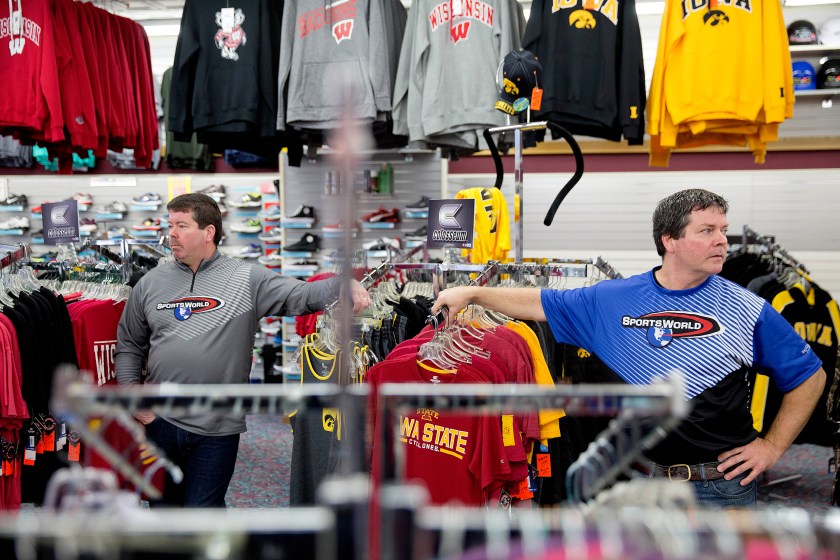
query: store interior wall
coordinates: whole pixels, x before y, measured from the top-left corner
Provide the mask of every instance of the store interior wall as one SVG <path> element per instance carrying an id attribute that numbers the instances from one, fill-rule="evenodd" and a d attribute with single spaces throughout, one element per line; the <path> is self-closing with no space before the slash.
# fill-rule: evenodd
<path id="1" fill-rule="evenodd" d="M 780 128 L 781 138 L 820 137 L 837 137 L 840 130 L 840 100 L 835 96 L 832 106 L 824 109 L 822 96 L 804 96 L 797 99 L 794 119 L 784 122 Z M 173 64 L 180 14 L 175 12 L 176 19 L 161 21 L 141 21 L 149 34 L 153 73 L 159 80 L 165 70 Z M 659 3 L 649 0 L 636 0 L 642 43 L 644 65 L 648 91 L 653 72 L 662 17 L 661 13 L 648 13 L 653 5 Z M 783 7 L 783 13 L 786 25 L 796 20 L 803 19 L 810 21 L 816 25 L 832 17 L 840 17 L 840 5 Z M 822 51 L 810 53 L 795 53 L 792 60 L 808 60 L 815 68 L 819 68 L 819 60 L 828 53 Z M 523 2 L 527 14 L 531 2 Z M 832 56 L 840 56 L 840 49 L 836 49 Z"/>
<path id="2" fill-rule="evenodd" d="M 527 173 L 527 159 L 524 164 L 523 199 L 524 257 L 589 258 L 600 255 L 625 276 L 639 273 L 661 263 L 653 244 L 651 216 L 657 202 L 675 191 L 685 188 L 706 188 L 723 196 L 731 203 L 728 215 L 731 234 L 740 235 L 745 225 L 762 235 L 775 236 L 775 240 L 808 268 L 817 283 L 835 296 L 840 293 L 840 199 L 838 195 L 838 169 L 662 172 L 585 173 L 560 206 L 550 227 L 544 225 L 545 212 L 570 175 L 561 173 Z M 448 177 L 450 195 L 463 188 L 493 185 L 494 174 L 453 174 Z M 512 169 L 508 170 L 502 188 L 510 207 L 515 189 Z"/>

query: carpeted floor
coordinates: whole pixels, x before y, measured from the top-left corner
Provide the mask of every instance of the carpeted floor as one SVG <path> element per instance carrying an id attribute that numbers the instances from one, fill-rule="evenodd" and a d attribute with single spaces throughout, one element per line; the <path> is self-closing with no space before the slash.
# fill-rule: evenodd
<path id="1" fill-rule="evenodd" d="M 248 431 L 242 437 L 236 470 L 226 498 L 229 507 L 252 507 L 285 508 L 289 506 L 289 478 L 293 438 L 290 427 L 278 416 L 248 416 Z M 771 504 L 802 508 L 813 514 L 825 513 L 830 507 L 830 496 L 833 474 L 828 472 L 828 462 L 832 455 L 831 448 L 812 445 L 794 445 L 763 478 L 759 491 L 759 501 L 762 506 Z M 787 478 L 802 475 L 792 481 Z"/>

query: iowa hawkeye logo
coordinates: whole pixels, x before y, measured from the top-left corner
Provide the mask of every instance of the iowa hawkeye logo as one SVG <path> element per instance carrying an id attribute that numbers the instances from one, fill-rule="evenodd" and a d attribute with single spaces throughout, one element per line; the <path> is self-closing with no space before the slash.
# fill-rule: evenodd
<path id="1" fill-rule="evenodd" d="M 193 314 L 206 312 L 222 308 L 226 303 L 218 298 L 200 297 L 187 297 L 164 303 L 157 303 L 156 310 L 173 310 L 175 318 L 180 321 L 184 321 L 190 318 Z"/>
<path id="2" fill-rule="evenodd" d="M 693 338 L 709 336 L 723 331 L 723 328 L 716 318 L 694 313 L 679 311 L 664 311 L 660 312 L 649 313 L 639 317 L 622 316 L 622 326 L 628 328 L 643 328 L 647 330 L 646 337 L 648 342 L 654 347 L 663 348 L 667 346 L 676 338 Z"/>

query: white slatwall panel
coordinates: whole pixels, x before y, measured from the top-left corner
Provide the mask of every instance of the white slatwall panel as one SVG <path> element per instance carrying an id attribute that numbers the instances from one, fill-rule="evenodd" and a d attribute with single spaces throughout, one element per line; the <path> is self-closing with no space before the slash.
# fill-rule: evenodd
<path id="1" fill-rule="evenodd" d="M 160 217 L 166 215 L 165 203 L 168 199 L 168 175 L 144 174 L 133 175 L 119 174 L 120 179 L 130 178 L 136 180 L 136 186 L 91 186 L 91 179 L 103 179 L 102 174 L 94 177 L 79 173 L 71 176 L 31 176 L 15 175 L 6 177 L 9 193 L 26 194 L 30 206 L 20 215 L 31 216 L 30 209 L 45 202 L 65 200 L 80 192 L 92 194 L 94 203 L 89 212 L 80 213 L 80 218 L 96 218 L 96 208 L 119 200 L 131 207 L 131 199 L 148 192 L 159 194 L 164 201 L 157 212 L 136 211 L 130 210 L 122 220 L 114 220 L 98 224 L 102 231 L 113 226 L 124 226 L 130 233 L 132 224 L 141 222 L 147 217 Z M 278 178 L 279 174 L 253 173 L 233 173 L 229 174 L 191 174 L 191 187 L 194 192 L 214 184 L 225 185 L 229 197 L 240 196 L 247 192 L 260 190 L 260 185 Z M 222 221 L 228 237 L 223 243 L 225 251 L 235 252 L 238 247 L 259 241 L 251 236 L 241 236 L 229 230 L 232 224 L 251 216 L 255 212 L 244 213 L 229 205 L 229 215 Z M 31 237 L 27 234 L 21 237 L 13 236 L 0 236 L 0 243 L 29 243 Z M 40 219 L 32 217 L 30 232 L 42 228 Z M 36 254 L 48 251 L 48 246 L 32 246 Z M 0 222 L 17 213 L 10 212 L 0 212 Z"/>
<path id="2" fill-rule="evenodd" d="M 821 286 L 840 297 L 840 196 L 837 169 L 815 170 L 767 171 L 593 173 L 586 173 L 560 206 L 551 227 L 543 226 L 546 209 L 570 176 L 566 174 L 528 174 L 525 166 L 524 197 L 524 256 L 542 256 L 583 258 L 601 255 L 624 275 L 642 271 L 658 263 L 651 232 L 651 217 L 653 209 L 659 200 L 683 188 L 706 188 L 722 195 L 730 202 L 729 222 L 732 233 L 740 233 L 744 224 L 761 234 L 776 236 L 777 241 L 810 269 Z M 483 175 L 450 175 L 449 192 L 453 195 L 459 188 L 492 185 L 494 176 Z M 514 190 L 512 173 L 508 173 L 503 188 L 510 204 Z"/>

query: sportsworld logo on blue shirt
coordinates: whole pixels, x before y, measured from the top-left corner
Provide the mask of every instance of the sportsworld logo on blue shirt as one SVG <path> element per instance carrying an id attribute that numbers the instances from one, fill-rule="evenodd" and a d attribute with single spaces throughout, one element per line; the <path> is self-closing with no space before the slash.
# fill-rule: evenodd
<path id="1" fill-rule="evenodd" d="M 639 317 L 622 316 L 622 326 L 628 328 L 642 328 L 647 330 L 646 335 L 648 343 L 657 348 L 663 348 L 667 346 L 676 338 L 693 338 L 710 336 L 723 331 L 723 328 L 716 318 L 695 313 L 676 311 L 664 311 L 645 314 Z"/>
<path id="2" fill-rule="evenodd" d="M 190 318 L 194 314 L 208 312 L 222 308 L 226 303 L 222 300 L 217 298 L 201 297 L 191 297 L 187 298 L 182 298 L 163 303 L 159 303 L 155 306 L 157 310 L 172 310 L 176 319 L 180 321 L 184 321 Z"/>

